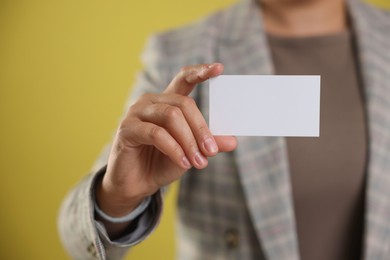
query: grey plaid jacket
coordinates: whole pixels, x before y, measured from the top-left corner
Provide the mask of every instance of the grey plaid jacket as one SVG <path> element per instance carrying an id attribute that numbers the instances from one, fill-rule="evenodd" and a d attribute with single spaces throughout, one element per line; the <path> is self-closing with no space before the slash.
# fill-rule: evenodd
<path id="1" fill-rule="evenodd" d="M 295 224 L 285 139 L 280 137 L 239 137 L 239 146 L 236 151 L 219 155 L 210 159 L 209 166 L 200 173 L 193 169 L 181 179 L 179 192 L 177 255 L 178 259 L 260 259 L 278 260 L 285 259 L 299 259 L 298 243 Z M 133 96 L 136 97 L 146 92 L 161 92 L 181 67 L 186 65 L 218 61 L 225 65 L 225 74 L 273 74 L 273 65 L 258 9 L 254 1 L 245 0 L 227 9 L 223 10 L 187 27 L 161 34 L 152 38 L 143 56 L 146 67 L 138 79 Z M 347 7 L 356 36 L 361 73 L 364 85 L 369 132 L 369 158 L 366 203 L 364 245 L 364 260 L 379 260 L 390 259 L 390 14 L 357 0 L 350 0 Z M 64 201 L 59 218 L 59 228 L 63 243 L 73 257 L 79 259 L 119 259 L 133 244 L 111 243 L 93 221 L 93 205 L 91 194 L 96 174 L 91 174 L 73 189 Z M 204 116 L 208 121 L 208 85 L 203 83 L 192 94 Z M 108 148 L 95 165 L 93 173 L 107 162 Z M 157 209 L 157 219 L 160 213 Z"/>

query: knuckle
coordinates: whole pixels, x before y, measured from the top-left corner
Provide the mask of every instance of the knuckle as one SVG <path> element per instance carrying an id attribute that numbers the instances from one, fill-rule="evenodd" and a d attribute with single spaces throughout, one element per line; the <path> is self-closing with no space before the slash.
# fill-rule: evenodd
<path id="1" fill-rule="evenodd" d="M 126 140 L 128 133 L 128 129 L 124 128 L 125 127 L 121 127 L 117 130 L 116 137 L 117 135 L 117 140 L 120 140 L 122 143 L 125 139 Z"/>
<path id="2" fill-rule="evenodd" d="M 124 119 L 126 120 L 122 120 L 119 125 L 118 128 L 117 132 L 120 134 L 124 134 L 122 133 L 129 131 L 129 129 L 132 124 L 127 121 L 129 120 Z"/>
<path id="3" fill-rule="evenodd" d="M 126 135 L 132 135 L 135 133 L 139 132 L 142 128 L 142 124 L 140 121 L 136 120 L 124 120 L 122 121 L 121 121 L 118 128 L 117 129 L 117 133 L 121 135 L 121 136 Z"/>
<path id="4" fill-rule="evenodd" d="M 150 139 L 154 140 L 158 140 L 159 139 L 163 136 L 164 132 L 165 131 L 161 128 L 157 126 L 150 128 L 150 130 L 149 135 Z"/>
<path id="5" fill-rule="evenodd" d="M 172 150 L 174 155 L 180 157 L 178 156 L 182 156 L 183 153 L 182 150 L 181 146 L 177 143 L 173 143 L 175 144 L 172 144 Z"/>
<path id="6" fill-rule="evenodd" d="M 132 147 L 136 146 L 139 144 L 134 140 L 133 135 L 134 129 L 126 125 L 120 125 L 120 126 L 117 131 L 115 140 L 114 144 L 114 149 L 116 152 L 120 152 Z"/>
<path id="7" fill-rule="evenodd" d="M 180 105 L 183 107 L 192 107 L 196 106 L 196 103 L 194 99 L 188 96 L 182 96 L 180 100 Z"/>
<path id="8" fill-rule="evenodd" d="M 181 115 L 181 110 L 179 108 L 171 106 L 167 106 L 169 107 L 166 107 L 163 113 L 165 117 L 167 117 L 169 119 L 175 120 L 179 118 Z"/>

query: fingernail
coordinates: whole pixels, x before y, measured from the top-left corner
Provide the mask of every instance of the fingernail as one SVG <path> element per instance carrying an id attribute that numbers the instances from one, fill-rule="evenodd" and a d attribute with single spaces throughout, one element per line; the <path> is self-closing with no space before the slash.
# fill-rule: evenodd
<path id="1" fill-rule="evenodd" d="M 207 138 L 204 142 L 204 146 L 205 148 L 208 152 L 213 154 L 217 152 L 218 150 L 218 148 L 215 142 L 212 138 Z"/>
<path id="2" fill-rule="evenodd" d="M 197 152 L 195 155 L 195 162 L 200 166 L 202 166 L 206 164 L 206 159 L 199 153 L 201 152 Z"/>
<path id="3" fill-rule="evenodd" d="M 206 67 L 209 69 L 213 68 L 216 64 L 214 63 L 215 64 L 210 64 Z"/>
<path id="4" fill-rule="evenodd" d="M 191 164 L 187 158 L 188 157 L 183 157 L 182 160 L 183 166 L 187 169 L 191 168 L 192 165 Z"/>

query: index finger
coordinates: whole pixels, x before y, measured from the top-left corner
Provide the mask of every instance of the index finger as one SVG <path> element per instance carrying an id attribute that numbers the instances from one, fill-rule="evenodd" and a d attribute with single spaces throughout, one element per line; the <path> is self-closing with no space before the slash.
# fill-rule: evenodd
<path id="1" fill-rule="evenodd" d="M 164 92 L 165 93 L 177 94 L 186 96 L 189 95 L 195 86 L 195 85 L 205 81 L 213 77 L 220 75 L 223 71 L 224 67 L 221 63 L 214 63 L 210 64 L 201 64 L 182 68 L 180 72 L 174 78 Z"/>

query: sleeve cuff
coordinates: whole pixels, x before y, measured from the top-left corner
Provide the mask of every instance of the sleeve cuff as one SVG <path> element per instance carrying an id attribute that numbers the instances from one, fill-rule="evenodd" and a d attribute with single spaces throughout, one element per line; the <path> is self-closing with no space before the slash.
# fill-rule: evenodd
<path id="1" fill-rule="evenodd" d="M 134 224 L 129 229 L 128 233 L 121 237 L 115 240 L 111 240 L 108 236 L 106 229 L 101 221 L 94 220 L 96 229 L 97 229 L 100 238 L 106 250 L 106 255 L 110 251 L 115 247 L 129 247 L 139 243 L 147 238 L 155 229 L 158 225 L 160 221 L 162 213 L 163 207 L 163 189 L 161 189 L 152 196 L 149 204 L 147 208 L 134 220 Z M 96 180 L 102 176 L 106 172 L 106 167 L 103 167 L 96 175 L 91 189 L 95 188 Z M 93 203 L 96 203 L 94 197 L 92 197 Z M 90 193 L 94 195 L 94 190 Z"/>
<path id="2" fill-rule="evenodd" d="M 149 205 L 141 215 L 134 220 L 134 224 L 132 226 L 129 230 L 127 234 L 115 240 L 111 240 L 108 236 L 107 232 L 102 222 L 95 220 L 95 224 L 99 234 L 105 245 L 116 246 L 132 246 L 146 239 L 154 230 L 158 226 L 162 213 L 162 199 L 161 191 L 159 191 L 153 196 Z"/>

